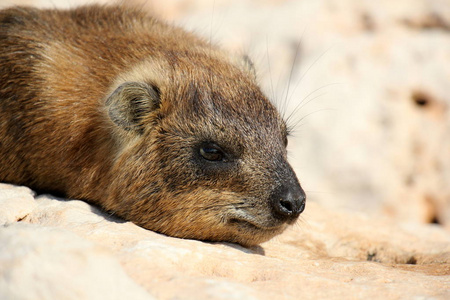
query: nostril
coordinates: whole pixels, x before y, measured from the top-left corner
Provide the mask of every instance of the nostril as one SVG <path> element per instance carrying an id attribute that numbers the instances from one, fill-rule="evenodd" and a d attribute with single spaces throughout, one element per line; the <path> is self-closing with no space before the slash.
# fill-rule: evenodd
<path id="1" fill-rule="evenodd" d="M 279 205 L 280 203 L 281 208 L 285 210 L 286 212 L 291 213 L 292 213 L 293 209 L 293 206 L 291 202 L 286 200 L 280 200 Z"/>
<path id="2" fill-rule="evenodd" d="M 273 211 L 274 215 L 276 218 L 284 221 L 289 219 L 293 219 L 297 217 L 300 213 L 301 205 L 301 201 L 298 199 L 286 198 L 282 198 L 284 199 L 279 199 L 274 201 L 272 204 Z"/>
<path id="3" fill-rule="evenodd" d="M 305 207 L 305 195 L 300 186 L 298 189 L 290 188 L 292 189 L 282 187 L 273 194 L 271 203 L 273 215 L 278 219 L 283 221 L 292 220 L 296 218 L 304 211 Z"/>

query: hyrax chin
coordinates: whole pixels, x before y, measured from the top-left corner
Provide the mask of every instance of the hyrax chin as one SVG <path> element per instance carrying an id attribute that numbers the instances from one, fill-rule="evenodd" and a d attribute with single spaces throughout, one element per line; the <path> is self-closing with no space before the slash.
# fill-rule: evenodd
<path id="1" fill-rule="evenodd" d="M 263 242 L 278 234 L 295 221 L 305 207 L 305 195 L 286 157 L 287 130 L 283 120 L 255 83 L 253 72 L 244 59 L 235 59 L 194 35 L 159 21 L 138 10 L 121 7 L 86 6 L 71 10 L 42 10 L 20 7 L 0 11 L 0 181 L 26 185 L 38 190 L 58 193 L 67 197 L 83 199 L 143 227 L 175 237 L 234 242 L 248 246 Z"/>

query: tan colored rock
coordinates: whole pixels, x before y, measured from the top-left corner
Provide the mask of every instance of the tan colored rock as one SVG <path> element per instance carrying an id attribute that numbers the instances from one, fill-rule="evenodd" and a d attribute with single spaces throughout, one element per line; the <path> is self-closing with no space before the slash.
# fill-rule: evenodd
<path id="1" fill-rule="evenodd" d="M 16 187 L 12 185 L 0 183 L 0 226 L 9 224 L 17 221 L 23 218 L 31 212 L 35 208 L 36 204 L 34 197 L 34 192 L 28 188 L 24 187 Z"/>
<path id="2" fill-rule="evenodd" d="M 111 252 L 64 229 L 20 223 L 16 223 L 5 227 L 0 227 L 0 299 L 19 299 L 23 300 L 48 299 L 139 299 L 154 299 L 145 290 L 130 279 Z"/>
<path id="3" fill-rule="evenodd" d="M 21 223 L 32 223 L 29 234 L 35 231 L 34 239 L 39 239 L 40 233 L 51 229 L 63 233 L 65 237 L 51 236 L 44 238 L 41 251 L 54 251 L 43 246 L 52 244 L 68 263 L 72 262 L 77 266 L 79 253 L 68 246 L 69 240 L 74 238 L 74 243 L 81 239 L 89 245 L 94 244 L 98 246 L 83 248 L 82 254 L 95 257 L 99 247 L 112 254 L 133 280 L 159 299 L 181 298 L 186 299 L 264 299 L 371 298 L 386 299 L 423 297 L 445 299 L 450 296 L 450 234 L 437 225 L 397 224 L 389 220 L 373 219 L 363 215 L 328 210 L 315 203 L 309 203 L 307 211 L 299 222 L 282 235 L 254 249 L 247 249 L 232 244 L 210 243 L 172 238 L 149 231 L 107 215 L 83 202 L 74 200 L 62 200 L 49 196 L 39 196 L 36 200 L 38 205 Z M 61 270 L 58 260 L 45 262 L 47 277 L 57 284 Z M 106 266 L 104 274 L 99 268 L 95 277 L 110 276 L 115 272 Z M 79 272 L 91 273 L 90 265 L 94 262 L 90 261 L 85 265 L 81 265 Z M 4 228 L 3 232 L 15 235 L 14 226 L 26 226 L 19 224 Z M 28 263 L 38 268 L 42 260 L 38 259 Z M 26 245 L 28 237 L 17 239 Z"/>

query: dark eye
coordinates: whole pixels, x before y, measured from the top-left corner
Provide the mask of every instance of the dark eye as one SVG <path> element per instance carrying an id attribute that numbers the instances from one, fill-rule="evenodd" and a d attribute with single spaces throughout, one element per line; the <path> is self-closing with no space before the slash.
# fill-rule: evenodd
<path id="1" fill-rule="evenodd" d="M 202 157 L 203 158 L 209 161 L 223 161 L 225 160 L 225 156 L 223 152 L 220 148 L 220 147 L 214 144 L 203 145 L 199 150 L 199 152 Z"/>

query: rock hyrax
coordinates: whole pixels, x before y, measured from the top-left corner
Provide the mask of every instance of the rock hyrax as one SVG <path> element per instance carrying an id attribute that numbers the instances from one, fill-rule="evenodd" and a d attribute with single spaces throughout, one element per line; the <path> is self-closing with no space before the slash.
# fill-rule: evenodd
<path id="1" fill-rule="evenodd" d="M 139 10 L 117 6 L 87 6 L 69 10 L 41 10 L 33 8 L 15 7 L 0 11 L 0 181 L 30 186 L 35 189 L 84 200 L 97 205 L 107 211 L 146 228 L 175 237 L 234 242 L 249 246 L 263 242 L 278 234 L 295 221 L 305 207 L 305 195 L 286 157 L 287 131 L 286 125 L 275 108 L 258 87 L 251 66 L 245 59 L 233 57 L 195 35 L 160 21 Z"/>

